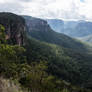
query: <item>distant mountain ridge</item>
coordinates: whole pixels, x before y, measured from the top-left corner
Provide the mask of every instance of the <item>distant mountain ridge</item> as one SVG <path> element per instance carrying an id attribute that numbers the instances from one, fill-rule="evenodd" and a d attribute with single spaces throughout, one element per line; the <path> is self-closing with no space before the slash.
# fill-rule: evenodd
<path id="1" fill-rule="evenodd" d="M 47 20 L 47 21 L 53 30 L 60 33 L 63 33 L 71 37 L 82 37 L 87 36 L 91 34 L 92 34 L 92 22 L 84 21 L 80 20 L 82 21 L 66 21 L 55 19 L 51 19 Z M 55 23 L 57 25 L 55 28 Z M 58 29 L 57 27 L 58 25 Z"/>
<path id="2" fill-rule="evenodd" d="M 64 29 L 64 21 L 59 19 L 48 19 L 46 20 L 53 30 L 60 33 L 63 33 Z M 62 32 L 59 31 L 63 30 L 62 31 Z"/>
<path id="3" fill-rule="evenodd" d="M 92 35 L 87 35 L 89 36 L 81 37 L 77 38 L 77 39 L 90 43 L 92 43 Z"/>

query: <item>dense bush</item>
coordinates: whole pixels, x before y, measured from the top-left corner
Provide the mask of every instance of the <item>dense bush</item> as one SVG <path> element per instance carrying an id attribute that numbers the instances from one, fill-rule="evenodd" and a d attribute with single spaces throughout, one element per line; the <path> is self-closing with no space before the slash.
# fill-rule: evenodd
<path id="1" fill-rule="evenodd" d="M 78 58 L 73 58 L 72 56 L 69 56 L 70 54 L 64 51 L 70 51 L 59 46 L 46 43 L 38 41 L 34 39 L 26 39 L 26 43 L 25 47 L 21 47 L 16 45 L 11 45 L 7 44 L 7 40 L 5 38 L 6 36 L 4 31 L 4 27 L 1 26 L 0 29 L 0 33 L 1 37 L 0 42 L 0 76 L 2 76 L 5 78 L 11 79 L 13 81 L 17 81 L 21 84 L 21 88 L 28 90 L 30 92 L 91 92 L 89 89 L 89 91 L 85 89 L 75 86 L 72 86 L 72 84 L 76 84 L 75 85 L 79 84 L 83 84 L 88 76 L 86 75 L 83 78 L 83 74 L 86 74 L 90 73 L 91 71 L 85 70 L 87 67 L 83 70 L 84 64 L 82 66 L 79 61 L 82 60 L 85 60 L 85 57 L 84 59 L 80 56 L 82 59 L 78 60 Z M 91 82 L 91 76 L 87 83 Z M 76 57 L 76 54 L 78 53 L 73 53 L 75 56 Z M 79 62 L 76 62 L 77 61 Z M 67 81 L 64 81 L 65 80 Z"/>

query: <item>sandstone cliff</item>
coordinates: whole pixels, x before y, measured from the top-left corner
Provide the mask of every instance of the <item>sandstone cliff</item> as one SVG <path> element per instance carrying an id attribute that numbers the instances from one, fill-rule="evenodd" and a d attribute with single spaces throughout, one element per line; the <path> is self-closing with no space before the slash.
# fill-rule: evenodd
<path id="1" fill-rule="evenodd" d="M 5 27 L 6 39 L 7 39 L 9 44 L 15 44 L 22 45 L 24 42 L 24 36 L 23 38 L 24 34 L 25 30 L 26 30 L 25 25 L 25 20 L 20 16 L 10 13 L 0 13 L 0 24 L 1 24 Z"/>

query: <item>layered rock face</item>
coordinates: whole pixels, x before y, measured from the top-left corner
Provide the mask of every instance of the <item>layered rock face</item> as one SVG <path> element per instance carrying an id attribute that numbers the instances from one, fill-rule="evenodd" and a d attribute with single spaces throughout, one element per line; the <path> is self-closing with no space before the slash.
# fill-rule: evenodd
<path id="1" fill-rule="evenodd" d="M 51 29 L 47 22 L 47 21 L 41 19 L 28 16 L 23 16 L 26 22 L 26 23 L 28 30 L 29 33 L 33 31 L 44 31 L 45 32 L 50 30 L 48 29 Z"/>
<path id="2" fill-rule="evenodd" d="M 25 20 L 20 16 L 10 13 L 0 13 L 0 24 L 4 26 L 5 28 L 6 38 L 9 44 L 14 44 L 23 45 L 24 41 L 24 37 L 23 36 L 26 29 L 25 24 Z"/>

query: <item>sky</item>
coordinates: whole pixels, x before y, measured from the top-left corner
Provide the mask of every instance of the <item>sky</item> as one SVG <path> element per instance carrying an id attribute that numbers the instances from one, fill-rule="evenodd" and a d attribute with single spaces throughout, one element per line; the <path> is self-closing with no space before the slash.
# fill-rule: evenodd
<path id="1" fill-rule="evenodd" d="M 73 20 L 92 20 L 92 0 L 0 0 L 0 12 L 10 12 L 15 13 L 21 15 L 29 15 L 34 17 L 45 18 L 56 18 L 60 19 Z"/>

